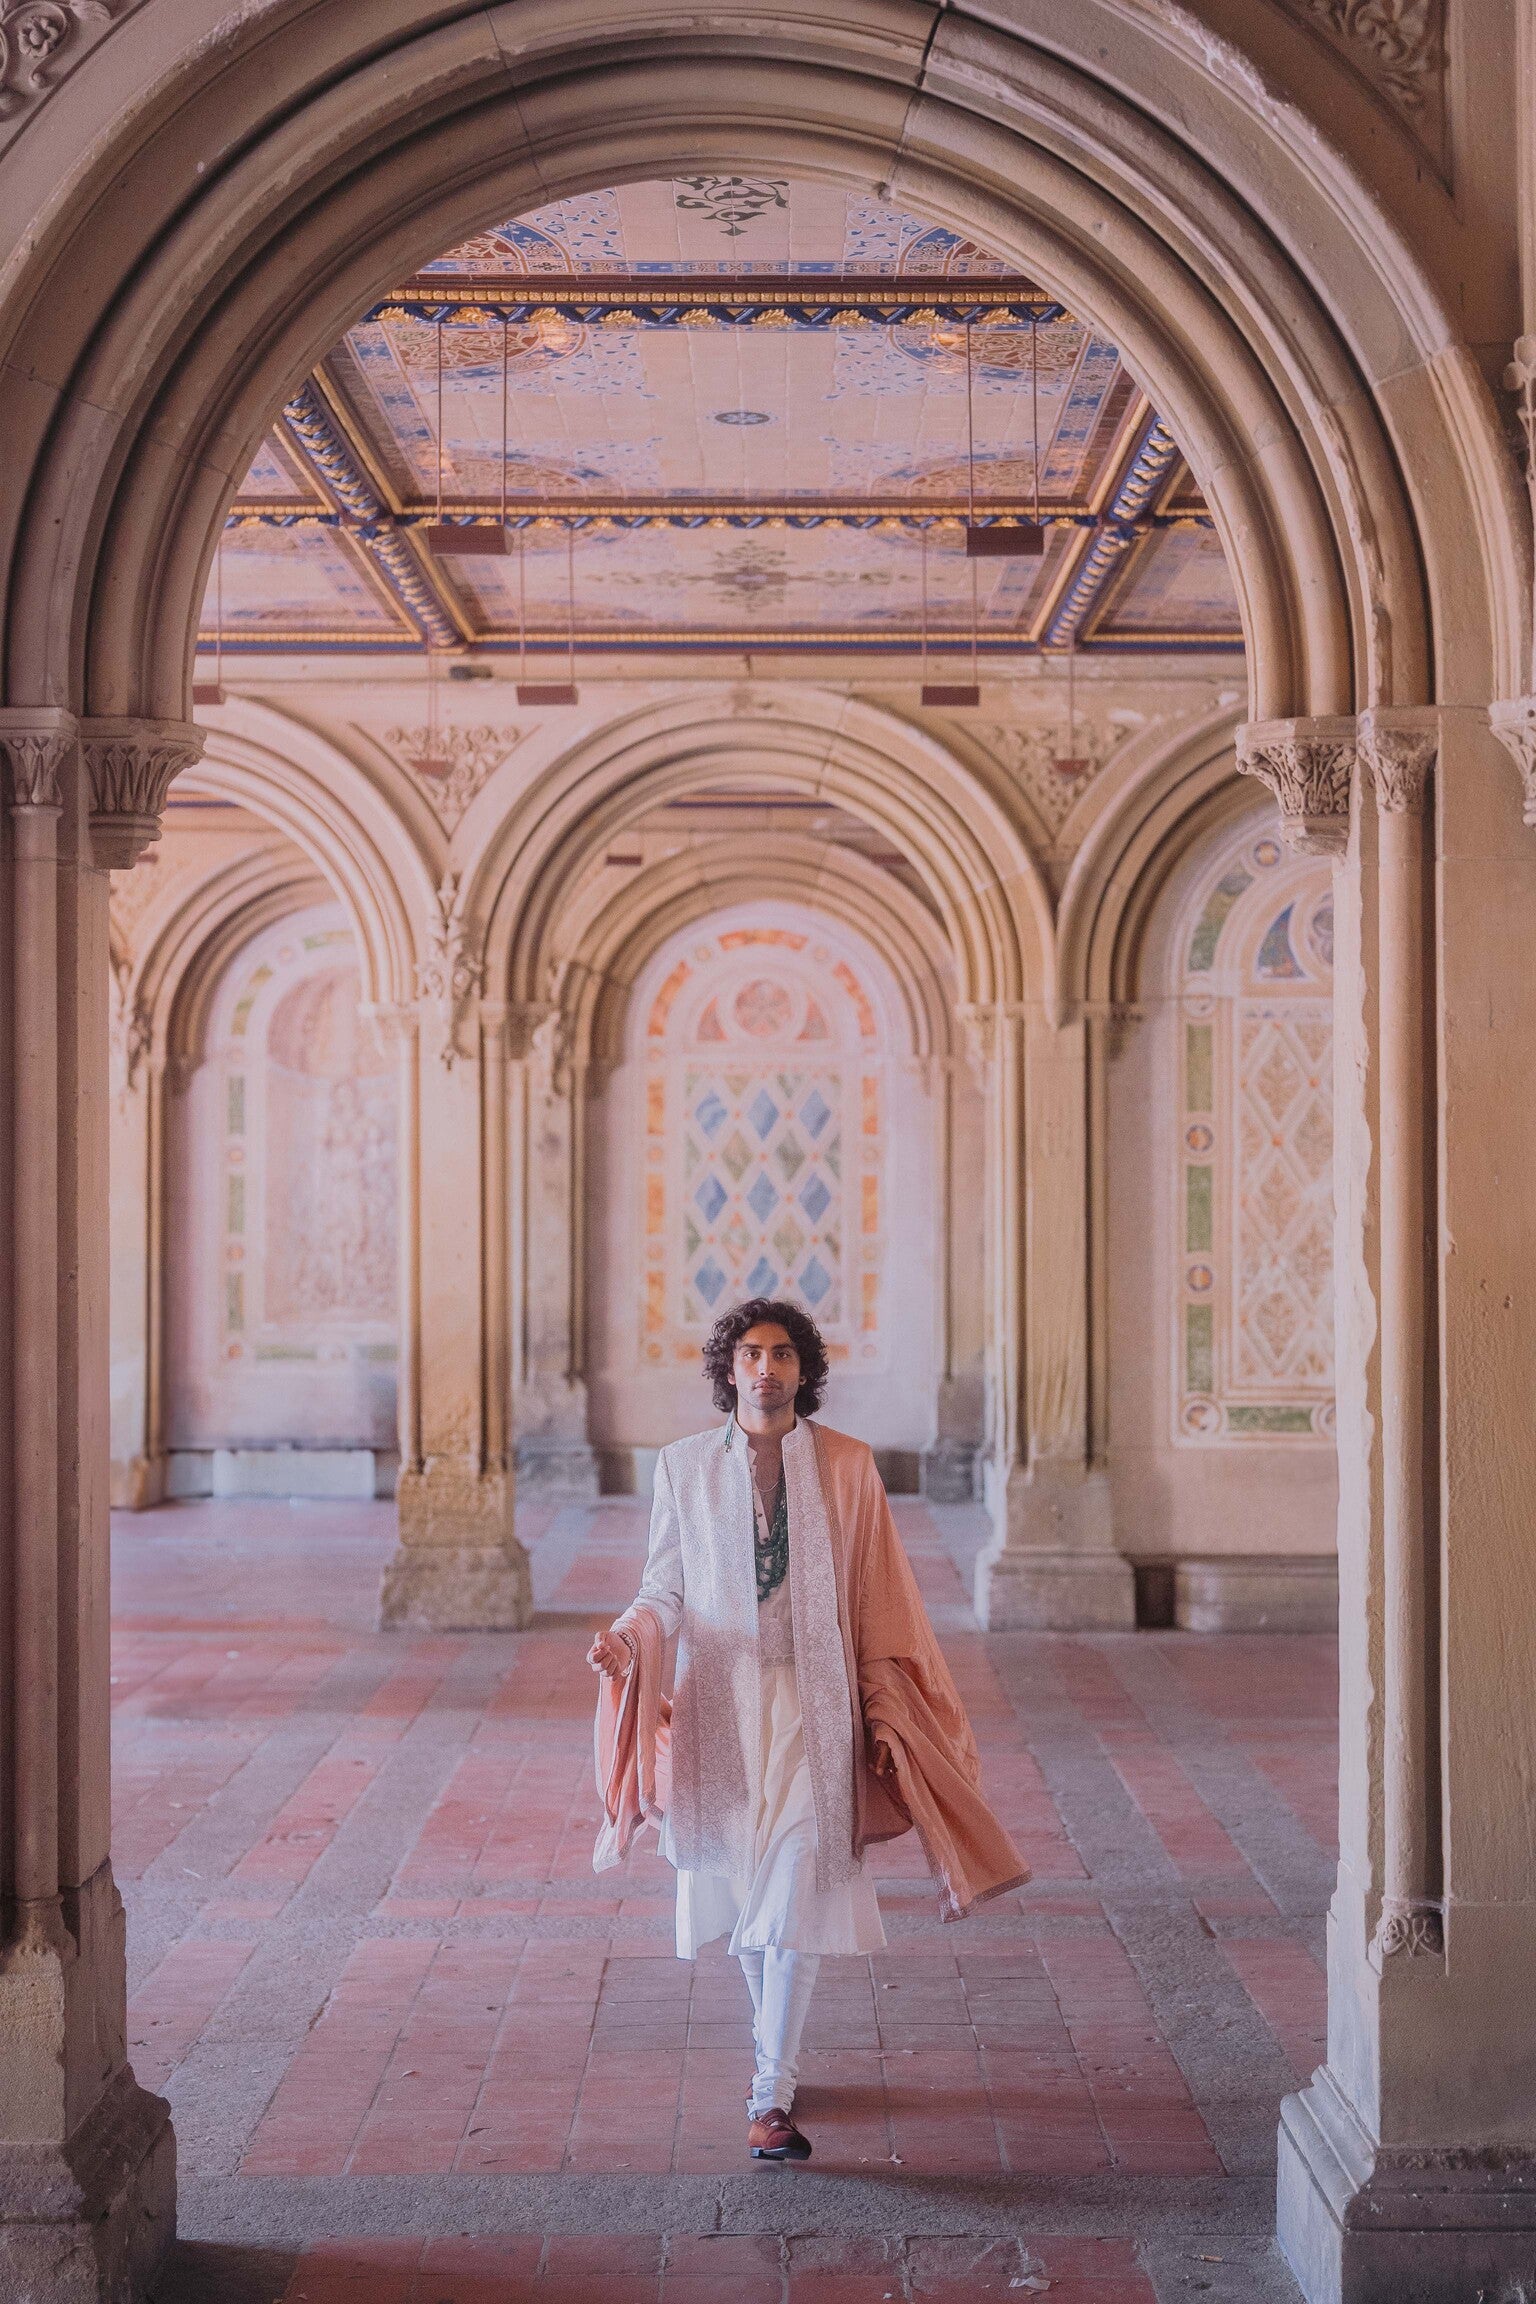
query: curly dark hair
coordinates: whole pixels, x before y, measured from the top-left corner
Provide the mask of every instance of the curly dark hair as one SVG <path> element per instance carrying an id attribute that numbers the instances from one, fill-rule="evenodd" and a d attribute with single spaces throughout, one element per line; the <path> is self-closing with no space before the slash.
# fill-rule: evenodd
<path id="1" fill-rule="evenodd" d="M 829 1374 L 829 1363 L 822 1337 L 810 1315 L 793 1303 L 757 1297 L 746 1300 L 718 1318 L 703 1348 L 703 1370 L 711 1384 L 714 1405 L 723 1412 L 735 1411 L 737 1396 L 732 1374 L 735 1348 L 746 1332 L 760 1323 L 773 1323 L 784 1328 L 800 1357 L 801 1379 L 795 1402 L 796 1415 L 813 1415 L 821 1404 Z"/>

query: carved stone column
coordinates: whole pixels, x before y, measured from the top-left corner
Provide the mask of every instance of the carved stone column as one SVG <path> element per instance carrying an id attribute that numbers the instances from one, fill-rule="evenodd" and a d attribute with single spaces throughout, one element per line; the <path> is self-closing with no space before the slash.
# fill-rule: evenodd
<path id="1" fill-rule="evenodd" d="M 934 1115 L 934 1199 L 943 1213 L 935 1271 L 938 1317 L 939 1374 L 933 1444 L 921 1453 L 921 1494 L 935 1504 L 971 1503 L 977 1497 L 985 1439 L 987 1338 L 982 1304 L 985 1249 L 977 1234 L 982 1214 L 966 1182 L 983 1170 L 986 1154 L 982 1112 L 971 1084 L 971 1069 L 960 1056 L 927 1059 L 928 1086 Z"/>
<path id="2" fill-rule="evenodd" d="M 995 1535 L 977 1563 L 976 1607 L 987 1628 L 1122 1629 L 1134 1624 L 1134 1571 L 1114 1547 L 1108 1475 L 1090 1462 L 1088 1429 L 1089 1305 L 1088 1259 L 1087 1042 L 1081 1019 L 1056 1027 L 1041 1009 L 995 1011 L 989 1020 L 988 1071 L 993 1214 L 992 1245 L 995 1358 L 998 1376 L 996 1448 L 988 1485 Z"/>
<path id="3" fill-rule="evenodd" d="M 584 1339 L 585 1235 L 584 1183 L 587 1103 L 585 1068 L 572 1061 L 562 1016 L 554 1010 L 525 1007 L 509 1012 L 511 1201 L 514 1242 L 513 1370 L 517 1473 L 524 1494 L 575 1500 L 597 1497 L 598 1463 L 588 1437 Z"/>
<path id="4" fill-rule="evenodd" d="M 419 972 L 419 1029 L 397 1035 L 409 1074 L 403 1095 L 402 1221 L 403 1225 L 402 1462 L 397 1488 L 399 1544 L 383 1575 L 380 1622 L 441 1630 L 520 1629 L 530 1620 L 532 1604 L 527 1554 L 514 1533 L 514 1483 L 503 1402 L 506 1345 L 493 1325 L 505 1297 L 490 1272 L 489 1258 L 506 1231 L 495 1202 L 504 1190 L 504 1173 L 495 1157 L 499 1123 L 488 1114 L 487 1097 L 503 1093 L 501 1065 L 485 1060 L 479 1005 L 482 970 L 455 877 L 440 889 Z"/>
<path id="5" fill-rule="evenodd" d="M 164 1202 L 166 1062 L 140 998 L 131 963 L 124 961 L 113 977 L 110 1046 L 111 1334 L 111 1505 L 140 1511 L 165 1500 L 167 1460 L 164 1442 L 163 1366 Z"/>
<path id="6" fill-rule="evenodd" d="M 1359 727 L 1362 793 L 1336 881 L 1336 1140 L 1340 1635 L 1340 1868 L 1329 1920 L 1328 2061 L 1283 2108 L 1279 2148 L 1278 2233 L 1309 2304 L 1439 2304 L 1445 2298 L 1518 2296 L 1536 2262 L 1536 2102 L 1523 1982 L 1536 1968 L 1536 1841 L 1529 1826 L 1536 1732 L 1530 1530 L 1536 1435 L 1525 1405 L 1536 1352 L 1536 1247 L 1526 1186 L 1536 1148 L 1536 972 L 1525 961 L 1536 854 L 1482 709 L 1365 713 Z"/>
<path id="7" fill-rule="evenodd" d="M 1434 1565 L 1427 1547 L 1425 1453 L 1427 1422 L 1427 1149 L 1433 1121 L 1425 1103 L 1430 1045 L 1424 995 L 1431 901 L 1424 870 L 1424 813 L 1438 742 L 1438 715 L 1372 711 L 1359 721 L 1359 750 L 1376 802 L 1379 941 L 1379 1000 L 1384 1770 L 1384 1891 L 1376 1941 L 1381 1952 L 1443 1950 L 1436 1772 L 1432 1762 L 1439 1638 L 1433 1617 Z"/>
<path id="8" fill-rule="evenodd" d="M 9 1028 L 0 1039 L 0 1368 L 7 1444 L 0 1452 L 0 1650 L 0 1980 L 0 2295 L 59 2304 L 99 2304 L 141 2292 L 174 2231 L 174 2147 L 166 2104 L 138 2087 L 127 2064 L 123 1916 L 109 1864 L 107 1654 L 107 879 L 96 863 L 90 818 L 100 810 L 74 723 L 61 712 L 0 711 L 0 761 L 4 777 L 0 983 Z"/>
<path id="9" fill-rule="evenodd" d="M 1348 842 L 1351 791 L 1356 753 L 1356 722 L 1347 717 L 1314 717 L 1246 723 L 1237 733 L 1237 765 L 1241 772 L 1255 776 L 1270 788 L 1280 810 L 1282 836 L 1288 846 L 1300 852 L 1334 856 L 1342 855 Z"/>

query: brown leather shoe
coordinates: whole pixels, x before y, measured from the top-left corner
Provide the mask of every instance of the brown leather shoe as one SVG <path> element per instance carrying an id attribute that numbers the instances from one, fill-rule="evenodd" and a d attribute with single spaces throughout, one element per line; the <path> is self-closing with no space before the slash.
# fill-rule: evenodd
<path id="1" fill-rule="evenodd" d="M 772 2107 L 751 2119 L 748 2135 L 750 2157 L 781 2162 L 809 2160 L 813 2149 L 808 2140 L 794 2125 L 786 2112 L 777 2107 Z"/>

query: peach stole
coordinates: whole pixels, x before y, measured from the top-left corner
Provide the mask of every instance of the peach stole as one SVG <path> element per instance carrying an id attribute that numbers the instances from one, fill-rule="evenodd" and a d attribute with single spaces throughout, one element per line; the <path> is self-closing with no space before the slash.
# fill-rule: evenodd
<path id="1" fill-rule="evenodd" d="M 870 1450 L 845 1435 L 811 1424 L 850 1689 L 856 1689 L 853 1855 L 915 1829 L 939 1891 L 941 1915 L 950 1920 L 1028 1880 L 1028 1869 L 980 1791 L 980 1750 L 919 1593 Z M 662 1686 L 664 1650 L 659 1619 L 642 1602 L 624 1622 L 636 1660 L 625 1682 L 603 1681 L 598 1694 L 596 1737 L 598 1787 L 605 1807 L 593 1868 L 601 1870 L 623 1859 L 641 1822 L 665 1813 L 670 1716 Z"/>

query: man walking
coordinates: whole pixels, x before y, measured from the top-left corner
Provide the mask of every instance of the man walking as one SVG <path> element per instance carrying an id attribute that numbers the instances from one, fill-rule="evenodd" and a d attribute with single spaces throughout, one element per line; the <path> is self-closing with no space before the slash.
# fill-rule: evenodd
<path id="1" fill-rule="evenodd" d="M 864 1850 L 916 1827 L 949 1919 L 1025 1881 L 1028 1870 L 980 1795 L 978 1749 L 901 1547 L 870 1448 L 812 1421 L 828 1379 L 826 1348 L 811 1318 L 795 1305 L 754 1298 L 721 1318 L 704 1348 L 704 1369 L 728 1423 L 662 1449 L 657 1468 L 648 1560 L 636 1602 L 588 1651 L 605 1684 L 599 1703 L 600 1776 L 608 1821 L 594 1862 L 618 1862 L 644 1817 L 660 1822 L 662 1850 L 677 1870 L 677 1952 L 684 1959 L 726 1935 L 753 1997 L 756 2071 L 748 2104 L 748 2149 L 755 2159 L 806 2160 L 812 2147 L 791 2119 L 802 2031 L 821 1957 L 876 1950 L 886 1942 Z M 664 1644 L 679 1639 L 670 1709 L 660 1687 Z"/>

